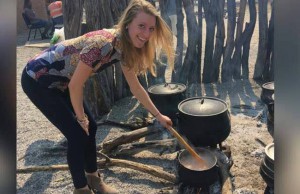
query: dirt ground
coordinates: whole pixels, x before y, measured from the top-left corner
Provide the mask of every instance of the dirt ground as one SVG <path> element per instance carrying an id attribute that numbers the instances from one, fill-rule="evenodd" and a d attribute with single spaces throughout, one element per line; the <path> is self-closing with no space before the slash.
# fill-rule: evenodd
<path id="1" fill-rule="evenodd" d="M 259 173 L 259 167 L 264 155 L 264 147 L 254 139 L 258 138 L 266 144 L 272 143 L 273 139 L 267 130 L 266 107 L 260 100 L 261 86 L 257 83 L 251 80 L 240 80 L 232 83 L 218 84 L 203 84 L 189 88 L 188 93 L 188 97 L 204 95 L 217 97 L 227 102 L 229 111 L 231 116 L 231 133 L 222 144 L 230 146 L 234 163 L 230 171 L 231 172 L 234 191 L 235 194 L 263 194 L 266 185 Z M 64 164 L 66 163 L 65 145 L 65 140 L 59 132 L 39 111 L 30 101 L 25 95 L 20 86 L 20 75 L 28 59 L 44 48 L 25 46 L 27 37 L 27 32 L 18 35 L 17 44 L 17 162 L 17 168 L 21 168 L 29 166 Z M 101 173 L 105 176 L 104 180 L 118 189 L 120 193 L 129 194 L 135 194 L 142 193 L 155 194 L 160 192 L 164 188 L 174 186 L 162 179 L 132 169 L 117 167 L 111 167 L 107 169 L 101 169 Z M 25 174 L 17 174 L 17 193 L 22 194 L 43 193 L 47 194 L 68 193 L 72 193 L 73 189 L 71 177 L 68 171 L 42 171 Z M 160 155 L 158 150 L 147 150 L 126 158 L 126 159 L 145 164 L 172 173 L 176 173 L 175 161 L 176 157 L 176 153 L 166 152 Z M 135 116 L 143 116 L 144 110 L 134 98 L 125 98 L 116 103 L 112 110 L 107 116 L 120 121 L 129 119 Z M 125 129 L 109 125 L 102 125 L 98 127 L 97 136 L 97 143 L 117 136 L 126 131 Z M 251 47 L 249 64 L 252 64 L 249 71 L 253 71 L 258 40 L 257 33 L 258 28 L 256 28 Z M 161 137 L 166 137 L 166 133 L 163 131 Z M 261 117 L 255 117 L 261 113 Z M 139 141 L 144 141 L 144 138 Z"/>

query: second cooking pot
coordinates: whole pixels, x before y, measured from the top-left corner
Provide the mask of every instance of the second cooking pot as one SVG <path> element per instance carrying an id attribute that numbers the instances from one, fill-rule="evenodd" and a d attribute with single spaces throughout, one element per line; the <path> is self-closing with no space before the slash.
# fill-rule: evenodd
<path id="1" fill-rule="evenodd" d="M 274 155 L 275 157 L 274 150 L 275 150 L 274 147 L 274 143 L 272 143 L 268 144 L 265 148 L 265 155 L 264 159 L 267 166 L 273 170 L 274 170 L 274 162 L 275 158 Z"/>
<path id="2" fill-rule="evenodd" d="M 151 99 L 159 111 L 163 114 L 170 117 L 170 118 L 173 122 L 174 125 L 176 125 L 177 117 L 176 118 L 177 108 L 178 104 L 185 98 L 186 85 L 180 83 L 176 83 L 172 82 L 174 83 L 167 83 L 157 84 L 152 86 L 148 88 L 148 92 Z"/>
<path id="3" fill-rule="evenodd" d="M 231 130 L 230 115 L 227 106 L 226 102 L 220 99 L 212 97 L 192 97 L 184 100 L 178 104 L 178 111 L 179 109 L 178 118 L 178 129 L 181 134 L 185 135 L 190 142 L 195 146 L 214 146 L 220 143 L 226 139 L 229 135 Z"/>
<path id="4" fill-rule="evenodd" d="M 259 171 L 263 179 L 269 187 L 274 187 L 274 151 L 274 143 L 270 143 L 272 144 L 268 144 L 265 148 L 265 154 L 264 158 L 261 163 L 261 165 Z"/>
<path id="5" fill-rule="evenodd" d="M 262 86 L 261 99 L 264 103 L 268 105 L 269 103 L 273 101 L 272 96 L 274 93 L 274 82 L 266 82 L 268 83 L 264 83 Z"/>

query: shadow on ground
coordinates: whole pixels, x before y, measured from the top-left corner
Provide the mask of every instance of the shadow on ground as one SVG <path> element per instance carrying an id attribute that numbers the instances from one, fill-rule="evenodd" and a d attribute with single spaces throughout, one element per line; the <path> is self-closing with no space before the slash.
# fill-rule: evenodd
<path id="1" fill-rule="evenodd" d="M 44 140 L 39 140 L 32 143 L 28 148 L 24 157 L 25 161 L 25 166 L 41 166 L 52 165 L 62 163 L 66 163 L 66 152 L 67 146 L 65 138 L 58 142 L 51 141 L 46 139 Z M 21 193 L 24 194 L 28 193 L 32 194 L 32 191 L 36 191 L 33 193 L 43 193 L 49 186 L 52 180 L 53 176 L 53 171 L 45 171 L 43 172 L 33 172 L 29 178 L 28 178 L 23 187 L 17 189 L 17 193 Z"/>
<path id="2" fill-rule="evenodd" d="M 255 117 L 264 107 L 264 105 L 260 98 L 261 90 L 260 82 L 259 84 L 253 80 L 235 80 L 237 81 L 222 83 L 223 84 L 216 83 L 204 84 L 198 85 L 200 84 L 195 84 L 191 85 L 187 91 L 187 97 L 199 97 L 203 96 L 219 98 L 220 99 L 226 101 L 227 105 L 228 105 L 228 109 L 232 115 L 243 114 L 250 117 Z"/>

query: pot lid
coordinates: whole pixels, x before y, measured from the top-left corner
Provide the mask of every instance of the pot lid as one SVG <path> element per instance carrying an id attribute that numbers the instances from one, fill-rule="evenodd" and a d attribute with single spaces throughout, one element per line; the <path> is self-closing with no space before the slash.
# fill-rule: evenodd
<path id="1" fill-rule="evenodd" d="M 261 86 L 265 89 L 270 90 L 274 90 L 274 82 L 266 82 L 268 83 L 265 83 Z"/>
<path id="2" fill-rule="evenodd" d="M 223 112 L 227 110 L 227 105 L 224 101 L 217 98 L 209 97 L 197 97 L 193 98 L 189 98 L 183 101 L 178 105 L 178 109 L 182 112 L 189 115 L 196 116 L 206 116 L 215 115 Z"/>
<path id="3" fill-rule="evenodd" d="M 154 94 L 163 95 L 170 94 L 174 94 L 184 92 L 186 90 L 186 86 L 184 84 L 178 83 L 160 83 L 162 84 L 157 84 L 152 86 L 148 88 L 148 92 Z"/>
<path id="4" fill-rule="evenodd" d="M 268 144 L 265 148 L 265 152 L 268 157 L 274 161 L 274 143 L 270 143 L 272 144 Z"/>

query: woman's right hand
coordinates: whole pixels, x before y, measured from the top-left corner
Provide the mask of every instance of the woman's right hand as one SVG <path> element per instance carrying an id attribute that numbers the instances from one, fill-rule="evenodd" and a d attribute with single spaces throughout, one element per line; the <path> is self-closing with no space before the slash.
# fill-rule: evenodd
<path id="1" fill-rule="evenodd" d="M 85 115 L 83 119 L 78 119 L 77 117 L 77 121 L 81 126 L 88 136 L 89 136 L 89 121 L 87 116 Z"/>
<path id="2" fill-rule="evenodd" d="M 164 115 L 160 113 L 156 116 L 156 118 L 160 123 L 162 126 L 168 129 L 171 127 L 172 127 L 173 124 L 171 119 L 167 116 Z"/>

